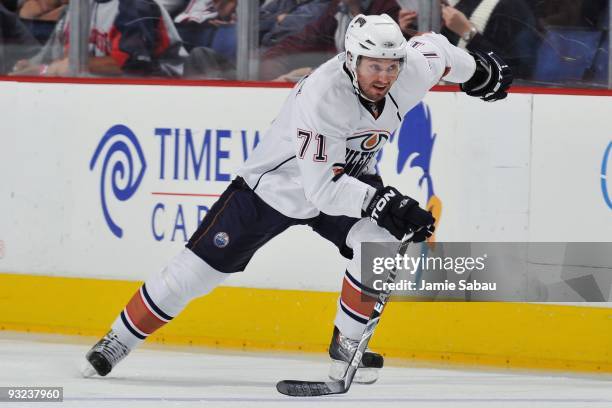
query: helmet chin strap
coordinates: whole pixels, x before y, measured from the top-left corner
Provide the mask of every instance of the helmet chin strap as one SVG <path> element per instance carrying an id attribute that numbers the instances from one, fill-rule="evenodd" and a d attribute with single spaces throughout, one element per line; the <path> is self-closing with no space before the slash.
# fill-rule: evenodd
<path id="1" fill-rule="evenodd" d="M 362 98 L 369 102 L 376 103 L 376 101 L 369 98 L 361 89 L 357 83 L 357 85 L 353 84 L 354 89 L 356 93 L 357 94 Z"/>
<path id="2" fill-rule="evenodd" d="M 351 78 L 353 87 L 356 94 L 360 96 L 364 99 L 370 102 L 375 103 L 375 101 L 366 96 L 364 92 L 362 91 L 358 82 L 357 73 L 357 66 L 359 57 L 358 55 L 353 65 L 353 58 L 351 54 L 347 52 L 347 57 L 345 63 L 348 69 L 349 75 Z M 348 56 L 351 55 L 351 57 Z"/>

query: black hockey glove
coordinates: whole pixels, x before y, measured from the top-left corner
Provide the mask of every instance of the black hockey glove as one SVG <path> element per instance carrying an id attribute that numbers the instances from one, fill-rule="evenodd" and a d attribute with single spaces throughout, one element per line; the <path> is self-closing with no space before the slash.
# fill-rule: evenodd
<path id="1" fill-rule="evenodd" d="M 492 52 L 485 53 L 477 51 L 469 52 L 474 58 L 476 62 L 476 70 L 473 76 L 466 82 L 460 85 L 462 91 L 471 96 L 478 97 L 485 101 L 496 101 L 506 98 L 508 90 L 513 80 L 513 76 L 511 70 L 505 62 L 498 56 Z"/>
<path id="2" fill-rule="evenodd" d="M 396 238 L 400 240 L 407 234 L 414 232 L 412 239 L 413 242 L 422 242 L 433 233 L 433 227 L 435 220 L 431 213 L 419 207 L 419 203 L 411 198 L 403 195 L 395 188 L 388 186 L 378 190 L 363 215 L 369 217 L 371 221 L 386 229 Z"/>

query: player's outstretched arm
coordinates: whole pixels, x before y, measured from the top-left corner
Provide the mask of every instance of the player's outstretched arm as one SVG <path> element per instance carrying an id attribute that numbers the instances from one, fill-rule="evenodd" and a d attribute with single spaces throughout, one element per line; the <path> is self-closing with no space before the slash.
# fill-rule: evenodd
<path id="1" fill-rule="evenodd" d="M 431 213 L 421 208 L 416 200 L 402 194 L 393 187 L 387 186 L 376 191 L 374 196 L 363 212 L 363 216 L 369 217 L 371 221 L 386 229 L 395 237 L 399 240 L 403 239 L 404 235 L 414 232 L 411 242 L 422 242 L 434 233 L 434 224 L 435 220 Z"/>
<path id="2" fill-rule="evenodd" d="M 412 52 L 417 51 L 427 60 L 427 68 L 431 79 L 430 86 L 435 85 L 440 79 L 461 84 L 461 89 L 469 95 L 480 98 L 486 101 L 495 101 L 505 98 L 513 79 L 512 72 L 506 63 L 497 55 L 493 52 L 466 51 L 450 44 L 444 36 L 433 33 L 427 33 L 412 38 L 408 45 Z"/>

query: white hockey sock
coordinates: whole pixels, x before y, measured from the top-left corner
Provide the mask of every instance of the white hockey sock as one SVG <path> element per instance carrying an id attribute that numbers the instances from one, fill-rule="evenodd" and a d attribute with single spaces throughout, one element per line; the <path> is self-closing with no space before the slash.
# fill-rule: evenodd
<path id="1" fill-rule="evenodd" d="M 338 303 L 335 324 L 343 335 L 352 339 L 360 339 L 378 296 L 378 292 L 364 285 L 361 270 L 361 242 L 398 242 L 395 238 L 387 231 L 364 218 L 356 223 L 347 234 L 346 243 L 354 252 L 353 258 L 348 263 L 342 286 L 342 291 Z M 386 256 L 395 256 L 392 251 L 387 254 L 380 254 Z"/>
<path id="2" fill-rule="evenodd" d="M 352 339 L 359 339 L 362 334 L 369 317 L 373 309 L 375 301 L 375 297 L 370 296 L 368 290 L 347 271 L 344 277 L 341 294 L 338 301 L 336 317 L 334 323 L 343 335 Z"/>

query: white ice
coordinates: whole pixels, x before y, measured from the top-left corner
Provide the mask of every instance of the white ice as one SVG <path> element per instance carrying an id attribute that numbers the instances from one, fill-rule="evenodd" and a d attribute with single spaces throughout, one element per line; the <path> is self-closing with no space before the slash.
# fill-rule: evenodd
<path id="1" fill-rule="evenodd" d="M 21 406 L 31 408 L 44 407 L 147 407 L 313 407 L 392 407 L 459 408 L 536 407 L 582 408 L 589 407 L 612 407 L 612 380 L 608 377 L 577 377 L 528 373 L 422 368 L 395 365 L 385 367 L 378 382 L 372 385 L 353 385 L 348 394 L 313 398 L 294 398 L 281 395 L 275 389 L 276 381 L 284 379 L 326 380 L 328 361 L 324 355 L 226 352 L 195 348 L 178 349 L 165 346 L 146 346 L 133 352 L 106 378 L 82 378 L 79 371 L 85 353 L 94 339 L 56 336 L 44 336 L 0 332 L 0 386 L 64 386 L 64 403 L 0 403 L 0 408 Z"/>

